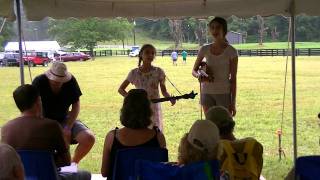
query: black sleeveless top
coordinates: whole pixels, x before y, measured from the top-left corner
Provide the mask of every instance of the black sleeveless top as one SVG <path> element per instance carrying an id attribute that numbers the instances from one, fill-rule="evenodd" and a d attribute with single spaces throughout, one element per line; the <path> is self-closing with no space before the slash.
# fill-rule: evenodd
<path id="1" fill-rule="evenodd" d="M 114 165 L 116 156 L 118 150 L 129 148 L 147 147 L 159 147 L 160 149 L 160 144 L 158 140 L 157 135 L 159 131 L 159 129 L 155 127 L 154 129 L 156 133 L 151 139 L 146 142 L 145 143 L 134 146 L 126 146 L 122 144 L 121 143 L 117 138 L 117 132 L 118 128 L 117 127 L 114 131 L 114 136 L 113 143 L 111 148 L 110 157 L 110 165 L 109 172 L 110 172 L 108 176 L 107 177 L 108 180 L 112 180 L 113 172 Z"/>

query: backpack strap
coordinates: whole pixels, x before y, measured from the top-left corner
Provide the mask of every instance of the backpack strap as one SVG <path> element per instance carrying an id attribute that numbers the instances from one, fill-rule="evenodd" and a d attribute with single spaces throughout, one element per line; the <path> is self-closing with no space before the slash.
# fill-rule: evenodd
<path id="1" fill-rule="evenodd" d="M 235 151 L 231 144 L 231 141 L 227 140 L 221 140 L 221 141 L 223 148 L 225 151 L 228 157 L 229 155 L 231 157 L 233 153 L 234 155 Z"/>
<path id="2" fill-rule="evenodd" d="M 246 164 L 247 170 L 251 172 L 253 174 L 258 177 L 259 175 L 259 170 L 258 170 L 256 157 L 254 157 L 253 153 L 254 147 L 256 143 L 256 140 L 251 138 L 247 138 L 244 147 L 243 153 L 246 153 L 248 155 L 247 158 Z"/>
<path id="3" fill-rule="evenodd" d="M 243 150 L 243 153 L 252 154 L 256 141 L 254 139 L 250 138 L 248 138 L 245 143 Z"/>
<path id="4" fill-rule="evenodd" d="M 221 145 L 222 143 L 223 150 L 226 154 L 226 160 L 225 158 L 221 165 L 221 171 L 224 173 L 228 174 L 229 177 L 229 174 L 234 174 L 235 171 L 233 166 L 234 160 L 235 162 L 233 154 L 235 153 L 235 151 L 231 144 L 231 141 L 227 140 L 221 140 Z"/>

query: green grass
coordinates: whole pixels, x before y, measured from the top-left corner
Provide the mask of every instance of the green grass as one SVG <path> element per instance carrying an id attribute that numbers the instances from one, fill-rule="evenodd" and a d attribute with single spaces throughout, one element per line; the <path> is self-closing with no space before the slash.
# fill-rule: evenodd
<path id="1" fill-rule="evenodd" d="M 263 175 L 268 179 L 278 180 L 285 176 L 292 165 L 292 147 L 291 80 L 289 71 L 283 128 L 283 147 L 287 157 L 279 163 L 277 151 L 278 141 L 275 131 L 280 127 L 284 78 L 285 58 L 281 57 L 241 57 L 239 61 L 237 110 L 235 134 L 238 138 L 252 136 L 261 142 L 264 147 L 264 162 Z M 106 133 L 110 130 L 120 125 L 119 120 L 119 111 L 121 107 L 123 98 L 117 92 L 118 87 L 129 71 L 137 65 L 137 59 L 123 57 L 110 57 L 106 58 L 98 58 L 94 61 L 67 63 L 69 69 L 77 78 L 82 90 L 80 119 L 84 121 L 96 135 L 96 143 L 91 151 L 81 163 L 80 167 L 95 173 L 100 172 L 103 143 Z M 319 122 L 316 116 L 320 109 L 320 70 L 320 57 L 297 57 L 297 109 L 298 131 L 298 145 L 299 155 L 320 154 L 319 141 Z M 184 133 L 188 131 L 193 121 L 200 118 L 199 107 L 199 96 L 194 100 L 179 100 L 175 106 L 171 107 L 169 103 L 162 103 L 165 128 L 165 134 L 170 157 L 170 161 L 176 161 L 178 144 Z M 19 115 L 12 98 L 12 92 L 19 84 L 19 69 L 14 67 L 0 68 L 0 108 L 0 126 L 9 120 Z M 199 85 L 195 79 L 191 77 L 191 70 L 195 57 L 188 59 L 187 65 L 182 65 L 180 60 L 178 66 L 174 67 L 168 57 L 157 57 L 154 63 L 164 69 L 167 75 L 183 93 L 189 93 L 192 89 L 199 93 Z M 43 72 L 48 68 L 34 66 L 31 70 L 33 77 Z M 167 86 L 171 94 L 178 94 L 167 81 Z M 30 83 L 27 67 L 25 70 L 26 82 Z"/>

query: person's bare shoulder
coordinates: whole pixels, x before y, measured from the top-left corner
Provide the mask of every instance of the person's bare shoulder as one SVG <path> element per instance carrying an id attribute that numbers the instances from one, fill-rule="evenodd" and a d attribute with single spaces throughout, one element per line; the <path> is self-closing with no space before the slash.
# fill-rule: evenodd
<path id="1" fill-rule="evenodd" d="M 60 124 L 57 121 L 45 118 L 42 118 L 42 126 L 46 129 L 44 130 L 48 130 L 48 132 L 62 132 L 62 128 Z"/>
<path id="2" fill-rule="evenodd" d="M 11 120 L 10 120 L 1 127 L 1 131 L 2 133 L 8 130 L 9 132 L 12 128 L 16 128 L 18 123 L 19 123 L 20 119 L 21 118 L 16 118 Z"/>

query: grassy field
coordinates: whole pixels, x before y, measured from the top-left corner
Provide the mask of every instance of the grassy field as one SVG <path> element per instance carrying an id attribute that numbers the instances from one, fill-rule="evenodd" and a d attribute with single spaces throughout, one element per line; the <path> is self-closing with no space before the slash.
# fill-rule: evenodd
<path id="1" fill-rule="evenodd" d="M 288 171 L 292 165 L 292 147 L 291 84 L 290 71 L 289 73 L 283 127 L 283 147 L 287 157 L 280 161 L 278 159 L 276 129 L 280 128 L 285 64 L 285 57 L 240 57 L 239 64 L 237 108 L 238 112 L 235 119 L 236 123 L 235 133 L 238 138 L 250 136 L 254 137 L 264 145 L 264 162 L 263 175 L 268 179 L 281 179 Z M 98 58 L 94 61 L 67 63 L 69 69 L 77 78 L 82 90 L 80 119 L 84 121 L 94 132 L 96 136 L 96 143 L 91 151 L 81 163 L 80 167 L 96 173 L 100 172 L 103 143 L 106 133 L 110 130 L 120 125 L 119 120 L 119 112 L 123 99 L 117 92 L 118 87 L 129 71 L 137 65 L 137 59 L 123 57 L 109 57 L 105 58 Z M 299 155 L 320 154 L 319 141 L 319 122 L 316 116 L 320 109 L 320 57 L 297 57 L 297 108 L 298 130 L 298 145 Z M 162 103 L 165 128 L 165 133 L 171 161 L 176 161 L 178 145 L 181 137 L 190 127 L 193 121 L 200 118 L 199 107 L 199 96 L 194 100 L 182 100 L 172 107 L 167 103 Z M 19 115 L 12 98 L 12 91 L 19 85 L 19 69 L 15 67 L 0 68 L 0 126 L 9 120 Z M 199 92 L 199 85 L 195 79 L 191 77 L 191 69 L 195 58 L 189 58 L 186 66 L 180 63 L 176 67 L 172 66 L 171 61 L 166 57 L 157 57 L 154 64 L 163 68 L 170 80 L 174 82 L 181 92 L 188 93 L 192 90 Z M 43 72 L 48 68 L 35 67 L 30 69 L 33 77 Z M 167 81 L 167 86 L 170 93 L 177 95 L 172 86 Z M 27 67 L 25 71 L 26 82 L 30 83 Z"/>

